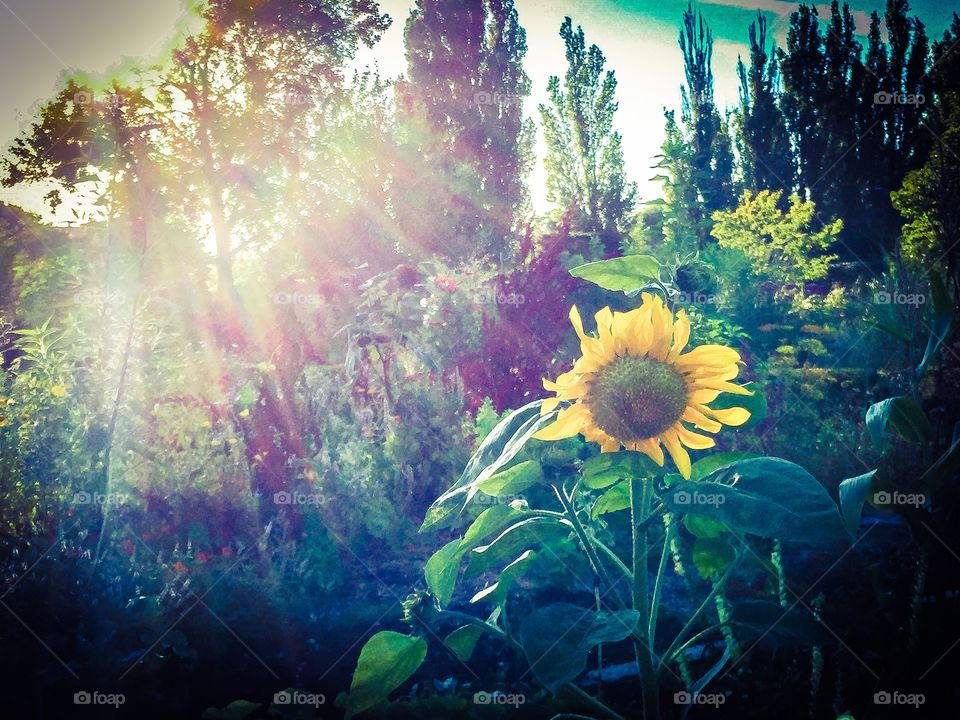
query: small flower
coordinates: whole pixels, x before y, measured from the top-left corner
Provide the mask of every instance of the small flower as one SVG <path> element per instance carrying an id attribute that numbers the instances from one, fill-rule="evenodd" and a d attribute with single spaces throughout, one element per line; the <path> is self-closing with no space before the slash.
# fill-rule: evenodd
<path id="1" fill-rule="evenodd" d="M 55 397 L 60 398 L 66 397 L 68 391 L 65 385 L 61 384 L 58 384 L 51 387 L 50 390 L 51 394 Z"/>
<path id="2" fill-rule="evenodd" d="M 458 285 L 455 279 L 442 276 L 438 276 L 434 278 L 434 285 L 439 289 L 449 293 L 453 293 L 457 291 Z"/>
<path id="3" fill-rule="evenodd" d="M 177 572 L 185 574 L 189 572 L 189 568 L 181 561 L 177 561 L 174 566 L 174 567 Z"/>
<path id="4" fill-rule="evenodd" d="M 533 437 L 543 440 L 559 440 L 582 433 L 587 441 L 599 443 L 602 452 L 616 452 L 622 447 L 645 453 L 662 467 L 664 461 L 663 444 L 683 477 L 690 478 L 691 462 L 685 447 L 702 450 L 716 445 L 712 437 L 695 433 L 685 423 L 706 432 L 717 433 L 723 425 L 739 426 L 751 416 L 745 408 L 713 409 L 707 406 L 723 392 L 748 396 L 751 392 L 731 382 L 739 373 L 740 356 L 734 349 L 719 345 L 702 345 L 682 354 L 690 337 L 690 323 L 683 309 L 674 314 L 659 297 L 644 292 L 642 306 L 626 313 L 612 312 L 608 306 L 596 314 L 598 337 L 586 335 L 576 306 L 571 309 L 570 319 L 581 341 L 582 355 L 568 372 L 561 374 L 555 382 L 544 379 L 544 387 L 557 393 L 542 404 L 542 414 L 553 411 L 561 401 L 574 401 L 559 413 L 556 420 Z"/>

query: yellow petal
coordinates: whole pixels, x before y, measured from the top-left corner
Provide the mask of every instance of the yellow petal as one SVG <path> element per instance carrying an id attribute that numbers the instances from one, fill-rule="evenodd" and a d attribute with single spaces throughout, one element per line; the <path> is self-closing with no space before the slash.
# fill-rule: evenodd
<path id="1" fill-rule="evenodd" d="M 559 404 L 560 398 L 556 397 L 552 397 L 544 400 L 541 406 L 541 415 L 545 415 L 548 414 L 556 408 Z"/>
<path id="2" fill-rule="evenodd" d="M 560 411 L 556 421 L 535 433 L 533 437 L 540 440 L 559 440 L 575 436 L 580 432 L 585 422 L 589 421 L 590 415 L 588 408 L 583 403 L 578 403 Z"/>
<path id="3" fill-rule="evenodd" d="M 656 438 L 651 438 L 632 443 L 631 449 L 645 454 L 660 466 L 664 465 L 664 454 L 659 442 Z"/>
<path id="4" fill-rule="evenodd" d="M 691 385 L 695 390 L 706 389 L 718 390 L 722 392 L 726 392 L 739 395 L 752 395 L 752 392 L 740 386 L 723 380 L 711 378 L 698 379 Z"/>
<path id="5" fill-rule="evenodd" d="M 715 447 L 716 443 L 713 438 L 697 434 L 689 430 L 678 423 L 676 427 L 678 438 L 684 445 L 693 449 L 705 449 Z"/>
<path id="6" fill-rule="evenodd" d="M 740 407 L 734 407 L 726 409 L 710 409 L 710 414 L 720 422 L 729 426 L 738 426 L 744 424 L 749 419 L 751 415 L 750 411 Z"/>
<path id="7" fill-rule="evenodd" d="M 719 432 L 722 428 L 721 423 L 709 418 L 701 411 L 691 406 L 686 408 L 683 413 L 682 419 L 693 424 L 700 429 L 709 432 Z"/>
<path id="8" fill-rule="evenodd" d="M 691 467 L 691 463 L 689 455 L 678 439 L 677 434 L 668 431 L 661 436 L 662 442 L 671 456 L 681 475 L 686 479 L 690 479 Z"/>
<path id="9" fill-rule="evenodd" d="M 585 334 L 581 318 L 578 310 L 575 305 L 571 307 L 569 317 L 572 325 L 581 341 L 581 351 L 585 358 L 592 356 L 596 358 L 603 358 L 605 354 L 603 346 L 600 341 Z"/>
<path id="10" fill-rule="evenodd" d="M 690 321 L 685 310 L 681 309 L 677 313 L 677 317 L 674 328 L 673 346 L 668 355 L 668 361 L 672 361 L 676 359 L 686 346 L 689 340 L 691 329 Z"/>
<path id="11" fill-rule="evenodd" d="M 675 362 L 680 367 L 700 366 L 721 367 L 725 368 L 730 365 L 739 362 L 740 356 L 736 350 L 722 345 L 701 345 L 678 357 Z"/>

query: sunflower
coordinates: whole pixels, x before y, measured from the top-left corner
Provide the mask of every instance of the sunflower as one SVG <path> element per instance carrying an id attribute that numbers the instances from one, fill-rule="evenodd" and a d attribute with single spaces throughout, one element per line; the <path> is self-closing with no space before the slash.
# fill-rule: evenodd
<path id="1" fill-rule="evenodd" d="M 701 345 L 684 353 L 690 334 L 690 323 L 684 309 L 675 314 L 655 295 L 643 293 L 641 306 L 628 312 L 611 312 L 609 306 L 596 313 L 597 338 L 586 334 L 576 305 L 571 308 L 570 319 L 580 339 L 582 355 L 570 370 L 553 381 L 543 380 L 544 387 L 557 394 L 542 403 L 542 415 L 554 411 L 561 401 L 574 401 L 559 412 L 556 420 L 533 436 L 542 440 L 559 440 L 582 433 L 587 441 L 599 443 L 602 452 L 614 452 L 624 448 L 645 453 L 659 465 L 665 463 L 661 442 L 685 479 L 690 477 L 691 461 L 686 448 L 703 449 L 715 446 L 714 438 L 694 432 L 689 426 L 710 433 L 717 433 L 723 425 L 738 426 L 749 420 L 750 412 L 744 408 L 712 409 L 707 406 L 723 392 L 749 396 L 751 392 L 731 382 L 739 372 L 740 355 L 734 349 L 719 345 Z"/>

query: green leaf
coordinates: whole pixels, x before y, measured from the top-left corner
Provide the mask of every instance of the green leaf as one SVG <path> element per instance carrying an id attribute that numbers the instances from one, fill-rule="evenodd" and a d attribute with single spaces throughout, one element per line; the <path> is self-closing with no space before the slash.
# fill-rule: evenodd
<path id="1" fill-rule="evenodd" d="M 446 606 L 451 600 L 456 584 L 459 571 L 460 562 L 464 553 L 461 539 L 456 539 L 446 544 L 429 558 L 424 569 L 424 577 L 429 589 L 436 597 L 441 607 Z"/>
<path id="2" fill-rule="evenodd" d="M 542 481 L 543 477 L 542 469 L 539 463 L 535 461 L 525 461 L 499 472 L 478 483 L 477 488 L 485 494 L 496 497 L 502 497 L 516 495 L 523 492 L 528 488 Z"/>
<path id="3" fill-rule="evenodd" d="M 753 394 L 749 396 L 723 393 L 714 401 L 710 403 L 710 407 L 716 409 L 726 409 L 734 407 L 742 407 L 751 413 L 750 418 L 739 429 L 746 429 L 756 426 L 766 418 L 768 408 L 765 395 L 757 384 L 753 382 L 748 382 L 743 385 L 745 389 L 750 390 Z"/>
<path id="4" fill-rule="evenodd" d="M 693 463 L 691 467 L 691 475 L 690 480 L 701 480 L 718 469 L 736 462 L 749 459 L 761 457 L 755 453 L 736 451 L 738 452 L 728 452 L 716 453 L 707 456 Z"/>
<path id="5" fill-rule="evenodd" d="M 607 290 L 627 292 L 639 289 L 650 281 L 659 279 L 660 264 L 653 256 L 645 255 L 631 255 L 593 262 L 578 266 L 570 270 L 570 274 L 593 283 Z"/>
<path id="6" fill-rule="evenodd" d="M 630 507 L 629 482 L 620 482 L 610 488 L 595 501 L 591 511 L 591 517 L 595 519 L 605 514 L 620 511 Z"/>
<path id="7" fill-rule="evenodd" d="M 444 640 L 444 642 L 462 662 L 466 662 L 470 659 L 478 641 L 484 630 L 477 625 L 469 624 L 461 627 L 451 632 Z"/>
<path id="8" fill-rule="evenodd" d="M 680 513 L 692 513 L 722 522 L 730 529 L 763 537 L 810 542 L 846 540 L 848 535 L 836 504 L 818 481 L 799 465 L 778 458 L 762 457 L 733 462 L 709 474 L 701 481 L 681 481 L 672 486 L 660 496 L 670 510 Z"/>
<path id="9" fill-rule="evenodd" d="M 906 441 L 913 442 L 923 442 L 933 433 L 928 420 L 922 409 L 914 398 L 907 396 L 896 396 L 871 405 L 866 412 L 866 423 L 867 429 L 876 447 L 881 450 L 886 447 L 888 436 L 887 428 L 891 428 Z"/>
<path id="10" fill-rule="evenodd" d="M 475 548 L 469 555 L 468 575 L 475 576 L 494 567 L 508 562 L 523 552 L 536 546 L 552 546 L 566 540 L 573 528 L 568 521 L 562 521 L 552 518 L 535 517 L 522 520 L 510 526 L 489 544 Z"/>
<path id="11" fill-rule="evenodd" d="M 727 541 L 717 538 L 704 538 L 700 537 L 694 543 L 692 553 L 693 563 L 701 577 L 708 580 L 712 580 L 719 577 L 736 556 L 736 551 Z"/>
<path id="12" fill-rule="evenodd" d="M 646 454 L 633 451 L 622 451 L 610 453 L 602 453 L 590 458 L 583 463 L 582 470 L 582 484 L 589 489 L 601 489 L 609 486 L 620 480 L 635 478 L 647 478 L 657 476 L 661 470 Z"/>
<path id="13" fill-rule="evenodd" d="M 504 417 L 484 439 L 468 463 L 457 482 L 437 499 L 428 509 L 420 529 L 422 532 L 448 520 L 452 513 L 463 509 L 477 491 L 476 484 L 485 480 L 497 472 L 511 460 L 533 434 L 555 418 L 555 413 L 540 416 L 541 399 L 528 404 Z"/>
<path id="14" fill-rule="evenodd" d="M 877 470 L 873 470 L 856 477 L 843 480 L 839 486 L 839 498 L 841 511 L 845 526 L 852 536 L 856 536 L 859 528 L 862 509 L 871 493 L 872 482 Z"/>
<path id="15" fill-rule="evenodd" d="M 469 601 L 473 603 L 488 599 L 499 605 L 503 604 L 510 587 L 517 575 L 521 574 L 536 556 L 535 552 L 531 550 L 526 550 L 515 560 L 506 566 L 501 572 L 496 582 L 477 593 Z"/>
<path id="16" fill-rule="evenodd" d="M 347 719 L 386 700 L 391 692 L 403 683 L 419 668 L 426 656 L 427 645 L 423 638 L 390 631 L 381 631 L 371 637 L 361 651 L 353 677 L 349 694 L 343 701 Z"/>
<path id="17" fill-rule="evenodd" d="M 924 473 L 920 479 L 922 486 L 932 496 L 938 496 L 945 491 L 951 494 L 955 491 L 953 487 L 948 487 L 951 482 L 954 486 L 960 473 L 960 438 L 957 431 L 960 426 L 959 422 L 955 428 L 953 442 L 950 448 L 932 465 Z"/>
<path id="18" fill-rule="evenodd" d="M 589 652 L 596 644 L 624 640 L 633 632 L 641 616 L 635 611 L 599 612 L 568 603 L 556 603 L 535 610 L 523 620 L 520 629 L 521 644 L 534 674 L 542 685 L 554 693 L 573 680 L 585 669 Z"/>
<path id="19" fill-rule="evenodd" d="M 933 315 L 931 331 L 925 351 L 921 362 L 917 369 L 917 375 L 922 374 L 936 355 L 951 330 L 955 309 L 943 280 L 939 274 L 930 274 L 930 280 L 933 310 Z"/>
<path id="20" fill-rule="evenodd" d="M 742 600 L 733 607 L 730 617 L 730 622 L 737 632 L 737 636 L 748 642 L 768 641 L 782 647 L 806 647 L 829 643 L 833 637 L 821 622 L 814 617 L 810 611 L 798 603 L 786 609 L 775 602 L 760 600 Z"/>
<path id="21" fill-rule="evenodd" d="M 524 513 L 506 505 L 497 505 L 486 510 L 477 517 L 468 529 L 462 540 L 458 539 L 449 542 L 433 554 L 427 562 L 424 571 L 425 580 L 429 589 L 436 597 L 441 607 L 445 607 L 451 600 L 459 573 L 460 564 L 464 554 L 486 538 L 506 525 L 523 517 Z"/>
<path id="22" fill-rule="evenodd" d="M 694 514 L 688 514 L 683 516 L 683 524 L 685 528 L 695 536 L 699 538 L 715 538 L 720 537 L 722 533 L 729 530 L 722 522 L 698 515 Z"/>

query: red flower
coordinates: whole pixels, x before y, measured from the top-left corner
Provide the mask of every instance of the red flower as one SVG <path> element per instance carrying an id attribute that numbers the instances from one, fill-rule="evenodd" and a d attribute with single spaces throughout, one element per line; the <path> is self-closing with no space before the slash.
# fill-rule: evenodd
<path id="1" fill-rule="evenodd" d="M 204 563 L 208 562 L 213 556 L 213 553 L 208 551 L 199 551 L 196 556 L 197 562 Z"/>
<path id="2" fill-rule="evenodd" d="M 230 546 L 223 546 L 221 549 L 221 555 L 228 558 L 233 556 L 234 552 Z"/>
<path id="3" fill-rule="evenodd" d="M 181 561 L 177 561 L 174 566 L 174 567 L 177 572 L 185 574 L 189 572 L 188 567 Z"/>
<path id="4" fill-rule="evenodd" d="M 123 553 L 129 556 L 133 554 L 135 549 L 134 542 L 129 538 L 125 538 L 120 544 L 120 548 Z"/>
<path id="5" fill-rule="evenodd" d="M 437 288 L 446 292 L 453 293 L 457 291 L 458 285 L 455 279 L 441 276 L 434 277 L 434 283 Z"/>

